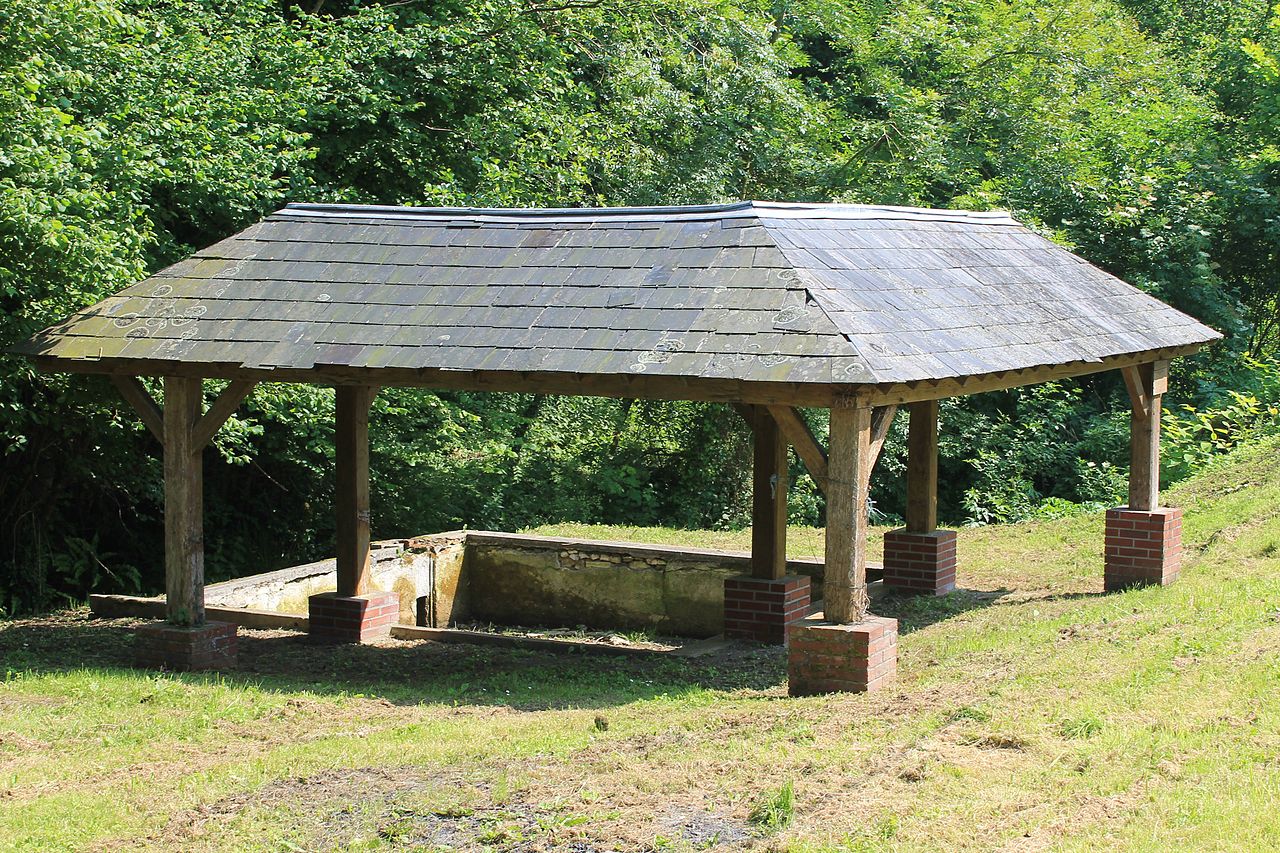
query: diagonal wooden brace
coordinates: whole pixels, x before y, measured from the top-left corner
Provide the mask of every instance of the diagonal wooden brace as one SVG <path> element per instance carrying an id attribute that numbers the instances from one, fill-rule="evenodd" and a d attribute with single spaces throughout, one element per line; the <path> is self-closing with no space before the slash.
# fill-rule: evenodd
<path id="1" fill-rule="evenodd" d="M 218 430 L 256 386 L 257 382 L 236 380 L 230 383 L 220 394 L 208 410 L 201 415 L 191 428 L 191 452 L 198 452 L 208 445 Z M 134 409 L 153 436 L 164 445 L 164 412 L 137 377 L 122 375 L 111 375 L 111 380 L 124 398 Z"/>
<path id="2" fill-rule="evenodd" d="M 164 427 L 162 410 L 137 377 L 123 375 L 111 375 L 111 380 L 123 397 L 134 409 L 153 436 L 163 444 L 164 440 Z"/>
<path id="3" fill-rule="evenodd" d="M 196 451 L 202 450 L 211 440 L 218 430 L 235 411 L 256 386 L 257 382 L 236 380 L 230 383 L 194 425 L 192 440 L 193 446 Z"/>
<path id="4" fill-rule="evenodd" d="M 827 452 L 818 441 L 797 409 L 790 406 L 768 406 L 769 411 L 786 441 L 795 448 L 797 454 L 805 466 L 820 492 L 826 494 L 828 475 L 828 459 Z"/>

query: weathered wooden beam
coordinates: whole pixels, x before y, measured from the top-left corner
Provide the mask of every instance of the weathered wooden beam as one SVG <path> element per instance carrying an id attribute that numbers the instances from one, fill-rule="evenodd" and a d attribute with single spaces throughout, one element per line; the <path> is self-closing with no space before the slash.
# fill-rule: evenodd
<path id="1" fill-rule="evenodd" d="M 868 478 L 879 457 L 898 407 L 893 404 L 874 407 L 872 415 L 872 430 L 870 446 L 870 457 Z"/>
<path id="2" fill-rule="evenodd" d="M 733 402 L 728 405 L 747 423 L 747 425 L 754 431 L 755 426 L 755 416 L 756 406 L 752 404 L 737 402 Z"/>
<path id="3" fill-rule="evenodd" d="M 814 481 L 819 491 L 825 494 L 828 474 L 828 459 L 827 452 L 813 434 L 804 418 L 796 408 L 791 406 L 769 406 L 768 411 L 772 416 L 785 439 L 795 448 L 798 456 Z"/>
<path id="4" fill-rule="evenodd" d="M 163 415 L 160 407 L 136 376 L 126 375 L 111 375 L 110 379 L 120 392 L 124 399 L 131 405 L 150 432 L 163 446 L 164 440 L 164 428 Z"/>
<path id="5" fill-rule="evenodd" d="M 1120 368 L 1133 411 L 1146 415 L 1149 409 L 1149 395 L 1145 389 L 1140 366 L 1127 366 Z"/>
<path id="6" fill-rule="evenodd" d="M 210 407 L 196 422 L 193 432 L 193 443 L 198 451 L 206 447 L 218 430 L 256 386 L 256 382 L 241 380 L 233 380 L 220 394 Z"/>
<path id="7" fill-rule="evenodd" d="M 788 482 L 788 447 L 772 415 L 766 407 L 758 406 L 754 408 L 752 543 L 751 560 L 753 577 L 768 579 L 778 579 L 786 575 L 787 492 Z"/>
<path id="8" fill-rule="evenodd" d="M 153 359 L 108 358 L 78 359 L 39 356 L 32 358 L 38 369 L 54 372 L 141 376 L 176 375 L 216 379 L 304 383 L 320 385 L 357 384 L 440 389 L 721 402 L 828 408 L 835 399 L 863 398 L 865 405 L 889 405 L 999 390 L 1192 354 L 1202 347 L 1194 344 L 1059 365 L 1000 372 L 969 377 L 901 383 L 866 384 L 771 382 L 745 382 L 733 379 L 652 375 L 581 374 L 528 371 L 475 371 L 432 368 L 367 368 L 321 365 L 310 368 L 249 368 L 227 363 L 187 363 Z"/>
<path id="9" fill-rule="evenodd" d="M 166 615 L 171 624 L 199 626 L 205 622 L 202 473 L 201 455 L 193 441 L 193 429 L 202 407 L 202 384 L 200 379 L 169 376 L 164 379 L 165 400 L 163 413 L 164 445 Z"/>
<path id="10" fill-rule="evenodd" d="M 908 531 L 920 533 L 935 531 L 937 525 L 938 422 L 939 403 L 936 399 L 911 404 L 909 411 L 907 482 L 906 527 Z"/>
<path id="11" fill-rule="evenodd" d="M 1107 357 L 1097 361 L 1077 362 L 961 378 L 875 385 L 859 389 L 865 392 L 866 402 L 871 405 L 904 404 L 930 399 L 937 399 L 1003 390 L 1065 378 L 1087 375 L 1155 361 L 1164 361 L 1196 352 L 1200 346 L 1171 347 L 1139 353 Z"/>
<path id="12" fill-rule="evenodd" d="M 841 401 L 832 407 L 828 483 L 824 583 L 824 616 L 830 622 L 845 623 L 860 622 L 866 615 L 868 606 L 866 576 L 867 491 L 872 425 L 872 410 L 854 401 Z"/>
<path id="13" fill-rule="evenodd" d="M 338 386 L 336 390 L 336 422 L 335 443 L 336 469 L 337 595 L 354 596 L 363 594 L 369 590 L 370 556 L 369 451 L 368 435 L 369 411 L 376 390 L 369 386 Z"/>
<path id="14" fill-rule="evenodd" d="M 1167 389 L 1167 362 L 1155 362 L 1124 371 L 1126 387 L 1130 389 L 1131 402 L 1129 494 L 1128 505 L 1131 509 L 1152 510 L 1159 506 L 1160 448 L 1160 430 L 1163 394 Z"/>
<path id="15" fill-rule="evenodd" d="M 784 382 L 745 382 L 733 379 L 648 375 L 578 374 L 566 372 L 475 371 L 428 368 L 363 368 L 324 366 L 309 368 L 249 368 L 228 364 L 185 363 L 146 359 L 66 359 L 35 357 L 36 366 L 44 371 L 108 375 L 117 374 L 144 376 L 177 375 L 200 376 L 211 379 L 338 385 L 371 385 L 485 392 L 503 392 L 627 398 L 828 407 L 837 391 L 847 396 L 855 391 L 843 385 Z"/>

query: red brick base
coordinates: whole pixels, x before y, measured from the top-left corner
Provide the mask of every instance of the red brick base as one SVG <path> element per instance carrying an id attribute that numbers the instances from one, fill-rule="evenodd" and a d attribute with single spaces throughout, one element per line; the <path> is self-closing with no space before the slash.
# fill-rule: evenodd
<path id="1" fill-rule="evenodd" d="M 901 527 L 886 533 L 884 541 L 884 569 L 883 580 L 886 588 L 911 594 L 944 595 L 955 588 L 957 558 L 956 553 L 956 531 L 939 529 L 929 532 L 913 532 Z"/>
<path id="2" fill-rule="evenodd" d="M 1168 585 L 1178 578 L 1181 562 L 1181 527 L 1182 509 L 1162 508 L 1151 510 L 1130 510 L 1125 506 L 1106 511 L 1104 585 L 1107 592 L 1145 585 Z"/>
<path id="3" fill-rule="evenodd" d="M 309 634 L 312 639 L 321 642 L 344 643 L 357 643 L 388 635 L 392 626 L 398 622 L 400 611 L 399 595 L 394 592 L 375 592 L 357 596 L 339 596 L 335 593 L 322 593 L 309 597 Z"/>
<path id="4" fill-rule="evenodd" d="M 140 667 L 185 671 L 216 670 L 235 668 L 237 661 L 237 624 L 212 621 L 196 627 L 177 626 L 164 621 L 143 625 L 135 630 L 135 664 Z"/>
<path id="5" fill-rule="evenodd" d="M 811 581 L 809 577 L 792 575 L 777 579 L 765 579 L 743 576 L 728 578 L 724 584 L 724 634 L 726 638 L 746 639 L 778 645 L 785 643 L 787 625 L 808 616 L 811 603 Z"/>
<path id="6" fill-rule="evenodd" d="M 870 616 L 856 624 L 835 624 L 812 617 L 792 624 L 788 630 L 788 674 L 790 695 L 797 696 L 836 692 L 865 692 L 880 689 L 892 681 L 897 671 L 897 619 Z"/>

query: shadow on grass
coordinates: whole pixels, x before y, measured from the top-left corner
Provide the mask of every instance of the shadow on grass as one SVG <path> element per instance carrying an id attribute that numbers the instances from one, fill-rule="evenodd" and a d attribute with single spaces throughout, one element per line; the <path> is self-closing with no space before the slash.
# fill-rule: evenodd
<path id="1" fill-rule="evenodd" d="M 317 645 L 298 632 L 240 630 L 238 669 L 223 673 L 173 676 L 196 684 L 215 678 L 226 684 L 257 687 L 283 692 L 366 696 L 404 705 L 435 704 L 514 707 L 519 709 L 604 708 L 667 695 L 685 695 L 702 691 L 739 692 L 773 698 L 786 694 L 786 653 L 783 648 L 736 642 L 694 659 L 665 655 L 615 657 L 579 652 L 560 652 L 477 645 L 388 641 L 375 645 Z M 94 618 L 86 609 L 0 623 L 0 666 L 9 672 L 54 673 L 85 669 L 132 670 L 134 630 L 140 620 Z M 889 595 L 877 583 L 873 587 L 873 613 L 898 619 L 900 633 L 907 634 L 952 617 L 1000 602 L 1011 590 L 957 590 L 943 597 Z"/>
<path id="2" fill-rule="evenodd" d="M 317 645 L 298 632 L 240 630 L 238 669 L 216 674 L 176 674 L 172 677 L 198 684 L 216 678 L 220 683 L 279 691 L 378 698 L 400 705 L 437 704 L 510 707 L 531 710 L 563 708 L 604 708 L 667 695 L 686 695 L 706 690 L 782 696 L 786 688 L 786 660 L 783 648 L 736 643 L 701 658 L 680 658 L 668 656 L 618 657 L 470 645 L 388 641 L 378 645 Z M 0 624 L 0 667 L 11 672 L 50 674 L 82 669 L 148 671 L 132 670 L 133 628 L 142 623 L 134 619 L 95 619 L 85 612 L 70 612 Z"/>

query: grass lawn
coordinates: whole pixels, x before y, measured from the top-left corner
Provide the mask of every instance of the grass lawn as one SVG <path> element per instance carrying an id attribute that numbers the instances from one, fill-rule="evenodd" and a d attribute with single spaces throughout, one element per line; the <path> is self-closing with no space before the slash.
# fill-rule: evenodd
<path id="1" fill-rule="evenodd" d="M 694 661 L 616 659 L 390 641 L 378 646 L 324 649 L 284 632 L 242 631 L 241 671 L 224 676 L 167 676 L 128 669 L 130 621 L 93 620 L 80 611 L 0 624 L 0 847 L 16 849 L 313 850 L 317 849 L 670 850 L 1266 850 L 1280 846 L 1280 474 L 1274 443 L 1245 450 L 1166 497 L 1186 509 L 1187 563 L 1181 581 L 1168 588 L 1102 595 L 1101 517 L 961 531 L 961 590 L 939 600 L 882 599 L 876 610 L 902 619 L 900 678 L 884 693 L 788 699 L 783 651 L 746 645 Z M 572 527 L 542 532 L 746 548 L 748 534 Z M 796 555 L 821 553 L 817 531 L 796 531 Z"/>

